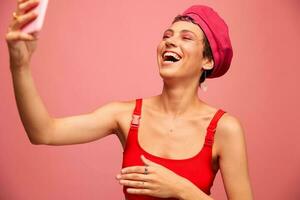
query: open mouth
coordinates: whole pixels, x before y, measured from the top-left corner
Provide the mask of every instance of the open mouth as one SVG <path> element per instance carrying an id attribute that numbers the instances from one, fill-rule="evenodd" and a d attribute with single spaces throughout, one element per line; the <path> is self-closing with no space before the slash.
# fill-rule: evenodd
<path id="1" fill-rule="evenodd" d="M 174 52 L 169 51 L 165 51 L 162 56 L 164 62 L 172 62 L 170 63 L 178 62 L 181 58 L 181 56 Z"/>

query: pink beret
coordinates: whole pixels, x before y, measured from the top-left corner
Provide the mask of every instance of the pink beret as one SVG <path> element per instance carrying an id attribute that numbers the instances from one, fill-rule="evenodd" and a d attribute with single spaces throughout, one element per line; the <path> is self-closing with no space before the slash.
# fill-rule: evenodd
<path id="1" fill-rule="evenodd" d="M 200 27 L 206 36 L 209 42 L 212 52 L 213 56 L 214 64 L 213 70 L 210 76 L 206 78 L 214 78 L 219 77 L 225 74 L 228 70 L 230 66 L 233 54 L 233 52 L 227 26 L 223 19 L 211 8 L 206 6 L 200 5 L 193 5 L 183 12 L 183 15 L 186 15 L 194 19 L 194 20 Z"/>

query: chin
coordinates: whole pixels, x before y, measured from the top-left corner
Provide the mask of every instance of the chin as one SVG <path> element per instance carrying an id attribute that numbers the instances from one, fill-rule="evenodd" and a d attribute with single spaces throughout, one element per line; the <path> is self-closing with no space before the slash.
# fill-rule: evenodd
<path id="1" fill-rule="evenodd" d="M 160 75 L 163 79 L 168 79 L 173 78 L 177 76 L 180 70 L 183 66 L 183 61 L 181 60 L 177 62 L 167 62 L 163 61 L 159 56 L 157 59 L 157 62 Z"/>
<path id="2" fill-rule="evenodd" d="M 166 79 L 175 78 L 177 74 L 178 68 L 175 68 L 167 67 L 159 65 L 159 73 L 162 79 Z"/>

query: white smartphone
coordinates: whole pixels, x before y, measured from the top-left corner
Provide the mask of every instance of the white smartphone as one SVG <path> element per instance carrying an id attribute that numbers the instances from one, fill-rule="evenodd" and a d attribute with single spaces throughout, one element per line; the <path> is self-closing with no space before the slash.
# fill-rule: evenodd
<path id="1" fill-rule="evenodd" d="M 37 5 L 34 9 L 33 7 L 33 11 L 37 12 L 38 14 L 37 18 L 29 23 L 30 24 L 25 25 L 21 30 L 22 32 L 27 33 L 33 33 L 38 34 L 42 28 L 44 21 L 45 16 L 48 4 L 48 0 L 40 0 L 38 6 Z"/>

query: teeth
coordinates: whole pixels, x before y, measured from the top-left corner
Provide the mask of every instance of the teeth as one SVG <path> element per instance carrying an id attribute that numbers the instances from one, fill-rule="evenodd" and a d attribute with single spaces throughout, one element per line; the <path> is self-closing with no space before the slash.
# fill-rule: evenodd
<path id="1" fill-rule="evenodd" d="M 164 59 L 166 56 L 171 56 L 178 60 L 182 59 L 180 57 L 180 56 L 175 53 L 171 52 L 165 52 L 163 55 Z"/>

